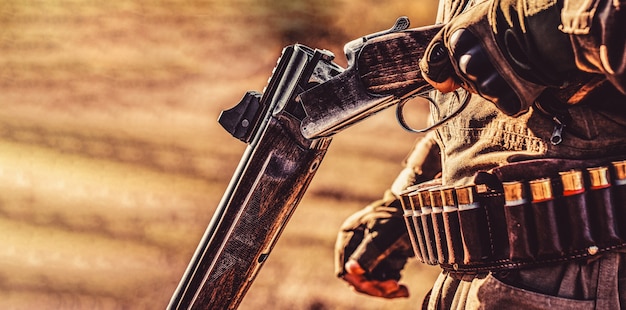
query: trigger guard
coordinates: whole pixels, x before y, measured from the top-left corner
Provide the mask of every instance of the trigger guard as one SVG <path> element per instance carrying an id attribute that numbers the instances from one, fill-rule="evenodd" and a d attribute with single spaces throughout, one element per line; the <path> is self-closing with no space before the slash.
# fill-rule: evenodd
<path id="1" fill-rule="evenodd" d="M 409 100 L 404 100 L 397 104 L 396 109 L 396 116 L 397 120 L 402 127 L 409 132 L 414 133 L 424 133 L 434 129 L 446 123 L 453 118 L 463 111 L 468 104 L 471 98 L 471 93 L 466 92 L 467 96 L 463 100 L 461 104 L 458 109 L 433 124 L 422 129 L 416 129 L 410 126 L 406 121 L 404 117 L 404 107 Z M 428 100 L 433 108 L 439 111 L 438 107 L 434 100 L 429 97 L 422 97 Z M 460 96 L 458 91 L 453 91 L 456 97 L 460 102 Z"/>

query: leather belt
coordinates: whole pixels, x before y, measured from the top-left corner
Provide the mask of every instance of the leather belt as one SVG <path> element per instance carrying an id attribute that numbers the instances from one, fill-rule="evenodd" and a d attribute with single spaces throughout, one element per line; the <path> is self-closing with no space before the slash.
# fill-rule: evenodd
<path id="1" fill-rule="evenodd" d="M 431 186 L 418 186 L 410 188 L 401 194 L 404 216 L 416 257 L 424 263 L 442 266 L 445 270 L 465 272 L 483 272 L 560 262 L 591 257 L 626 246 L 626 160 L 603 163 L 599 161 L 591 162 L 592 166 L 584 166 L 582 161 L 550 160 L 529 161 L 502 167 L 492 171 L 479 173 L 474 180 L 474 184 L 459 187 Z M 521 175 L 540 171 L 545 173 L 542 178 L 524 179 Z"/>

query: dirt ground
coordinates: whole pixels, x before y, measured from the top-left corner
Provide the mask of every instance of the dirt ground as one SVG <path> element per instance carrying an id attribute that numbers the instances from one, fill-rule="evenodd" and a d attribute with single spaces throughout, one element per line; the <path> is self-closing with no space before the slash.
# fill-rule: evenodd
<path id="1" fill-rule="evenodd" d="M 339 56 L 341 40 L 387 28 L 389 16 L 432 14 L 434 3 L 427 1 L 405 5 L 396 0 L 373 9 L 375 14 L 363 8 L 378 2 L 275 1 L 163 1 L 7 0 L 0 2 L 0 258 L 0 309 L 165 309 L 246 145 L 231 137 L 215 122 L 220 111 L 233 106 L 247 89 L 262 90 L 283 45 L 295 39 L 325 45 Z M 414 289 L 411 299 L 384 301 L 355 294 L 332 274 L 333 243 L 338 227 L 347 216 L 382 193 L 400 169 L 400 163 L 418 136 L 403 131 L 395 122 L 393 111 L 386 111 L 337 135 L 310 189 L 243 302 L 240 309 L 416 309 L 438 270 L 410 261 L 403 280 Z M 364 17 L 363 12 L 370 12 L 371 25 L 355 25 L 356 16 Z M 297 37 L 315 24 L 310 37 Z"/>

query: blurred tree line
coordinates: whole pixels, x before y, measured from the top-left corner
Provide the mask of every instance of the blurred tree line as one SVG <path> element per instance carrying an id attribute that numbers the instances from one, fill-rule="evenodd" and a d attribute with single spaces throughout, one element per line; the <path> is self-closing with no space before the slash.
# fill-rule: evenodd
<path id="1" fill-rule="evenodd" d="M 390 28 L 399 16 L 408 16 L 412 22 L 412 27 L 420 26 L 434 23 L 438 0 L 391 0 L 385 1 L 369 0 L 244 0 L 249 1 L 248 8 L 249 12 L 264 20 L 265 26 L 276 35 L 281 44 L 285 45 L 297 42 L 311 45 L 328 44 L 334 46 L 340 46 L 360 36 Z"/>

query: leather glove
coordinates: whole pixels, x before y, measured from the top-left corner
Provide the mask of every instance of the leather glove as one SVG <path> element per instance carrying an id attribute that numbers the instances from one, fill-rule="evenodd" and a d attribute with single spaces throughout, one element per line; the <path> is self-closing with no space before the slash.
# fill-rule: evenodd
<path id="1" fill-rule="evenodd" d="M 455 17 L 436 35 L 427 48 L 424 58 L 419 61 L 424 78 L 439 90 L 445 93 L 461 87 L 479 95 L 492 102 L 507 115 L 516 116 L 526 111 L 547 87 L 563 87 L 576 67 L 568 36 L 557 29 L 560 23 L 559 10 L 556 6 L 556 1 L 494 0 L 480 3 Z"/>
<path id="2" fill-rule="evenodd" d="M 401 277 L 400 273 L 407 261 L 413 254 L 410 242 L 402 216 L 402 210 L 400 202 L 388 191 L 383 199 L 375 202 L 349 217 L 342 226 L 338 236 L 335 248 L 335 270 L 338 277 L 343 277 L 359 291 L 370 294 L 358 289 L 352 279 L 345 278 L 347 275 L 346 264 L 350 261 L 356 262 L 363 270 L 363 281 L 371 280 L 374 286 L 389 280 L 398 281 Z M 400 295 L 387 296 L 381 292 L 380 297 L 405 297 L 404 293 Z M 409 291 L 403 288 L 407 296 Z"/>

